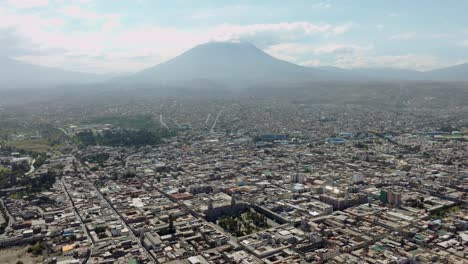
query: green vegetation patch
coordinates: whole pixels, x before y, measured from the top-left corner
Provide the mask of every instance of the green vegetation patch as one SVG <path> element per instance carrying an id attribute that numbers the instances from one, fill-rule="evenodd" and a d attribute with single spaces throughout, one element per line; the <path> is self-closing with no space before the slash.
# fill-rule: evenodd
<path id="1" fill-rule="evenodd" d="M 87 155 L 82 157 L 81 160 L 85 162 L 96 163 L 102 164 L 103 163 L 109 159 L 110 155 L 107 153 L 95 153 L 97 154 L 93 154 Z"/>
<path id="2" fill-rule="evenodd" d="M 262 214 L 252 211 L 247 212 L 237 216 L 230 217 L 232 216 L 223 217 L 218 220 L 218 225 L 227 231 L 234 235 L 238 237 L 247 235 L 269 228 L 268 219 Z"/>
<path id="3" fill-rule="evenodd" d="M 0 189 L 9 188 L 15 186 L 20 178 L 22 178 L 25 172 L 29 170 L 29 164 L 25 162 L 18 164 L 13 164 L 12 169 L 8 169 L 4 168 L 0 171 Z"/>
<path id="4" fill-rule="evenodd" d="M 377 251 L 383 253 L 385 250 L 383 246 L 381 245 L 375 245 L 377 246 L 373 246 L 371 249 L 375 251 Z"/>
<path id="5" fill-rule="evenodd" d="M 107 116 L 94 118 L 86 120 L 83 125 L 101 125 L 110 124 L 117 128 L 100 132 L 96 132 L 91 129 L 79 133 L 71 139 L 75 144 L 83 146 L 97 145 L 114 146 L 133 146 L 156 145 L 160 143 L 161 139 L 175 135 L 175 131 L 162 128 L 153 119 L 151 115 L 136 115 L 132 116 Z"/>
<path id="6" fill-rule="evenodd" d="M 16 148 L 25 150 L 29 151 L 40 152 L 44 152 L 48 151 L 51 147 L 46 140 L 39 139 L 37 140 L 29 140 L 13 141 L 9 142 L 9 145 Z"/>
<path id="7" fill-rule="evenodd" d="M 415 255 L 416 255 L 420 253 L 424 252 L 424 250 L 418 248 L 418 249 L 413 250 L 409 252 L 410 254 Z"/>
<path id="8" fill-rule="evenodd" d="M 108 116 L 93 118 L 88 120 L 83 124 L 110 124 L 121 128 L 128 129 L 154 129 L 158 127 L 156 123 L 153 121 L 152 116 L 148 115 L 137 115 L 133 116 Z"/>
<path id="9" fill-rule="evenodd" d="M 421 234 L 416 234 L 415 236 L 415 240 L 416 239 L 421 241 L 425 239 L 425 236 Z"/>
<path id="10" fill-rule="evenodd" d="M 30 246 L 27 251 L 29 253 L 31 253 L 36 256 L 41 255 L 46 248 L 46 244 L 41 241 L 40 241 L 36 243 L 35 244 Z"/>
<path id="11" fill-rule="evenodd" d="M 30 140 L 13 141 L 9 141 L 8 145 L 18 149 L 20 149 L 32 152 L 39 152 L 41 153 L 49 151 L 54 149 L 58 147 L 60 147 L 60 145 L 56 145 L 52 144 L 48 140 L 42 139 L 28 139 Z"/>
<path id="12" fill-rule="evenodd" d="M 41 124 L 30 128 L 27 133 L 21 133 L 25 135 L 24 139 L 14 140 L 10 140 L 6 142 L 6 146 L 12 147 L 16 149 L 31 152 L 41 153 L 53 150 L 61 147 L 63 143 L 69 139 L 63 132 L 49 124 Z M 15 133 L 10 133 L 9 137 L 13 134 L 19 133 L 16 130 Z M 38 133 L 39 137 L 31 137 L 33 136 L 37 136 Z"/>
<path id="13" fill-rule="evenodd" d="M 23 196 L 27 196 L 29 194 L 25 192 L 17 192 L 15 193 L 10 195 L 9 198 L 17 200 L 22 199 Z"/>
<path id="14" fill-rule="evenodd" d="M 432 213 L 431 218 L 432 219 L 442 219 L 447 217 L 456 212 L 460 211 L 460 207 L 455 205 L 450 207 L 437 210 Z"/>
<path id="15" fill-rule="evenodd" d="M 27 167 L 19 166 L 14 166 L 12 170 L 5 170 L 0 173 L 0 189 L 3 189 L 15 187 L 23 187 L 27 188 L 29 193 L 39 192 L 50 189 L 55 182 L 55 174 L 51 172 L 37 176 L 28 175 L 30 176 L 23 175 L 29 169 L 29 164 Z"/>
<path id="16" fill-rule="evenodd" d="M 41 166 L 47 161 L 47 157 L 44 153 L 40 153 L 40 154 L 35 155 L 35 161 L 34 166 L 37 168 Z"/>
<path id="17" fill-rule="evenodd" d="M 139 130 L 129 129 L 115 129 L 110 131 L 105 131 L 101 133 L 94 133 L 91 131 L 84 131 L 79 133 L 75 136 L 74 141 L 80 145 L 85 146 L 95 145 L 114 146 L 114 147 L 121 146 L 136 146 L 155 145 L 159 144 L 162 139 L 173 136 L 174 134 L 173 132 L 166 130 L 149 130 L 143 129 Z"/>

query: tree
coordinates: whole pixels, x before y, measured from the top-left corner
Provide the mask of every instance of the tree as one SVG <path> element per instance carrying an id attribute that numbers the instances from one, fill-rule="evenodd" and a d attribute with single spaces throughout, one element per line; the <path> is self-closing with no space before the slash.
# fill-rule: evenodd
<path id="1" fill-rule="evenodd" d="M 97 233 L 102 233 L 106 231 L 106 226 L 98 226 L 96 227 L 95 227 L 94 231 Z"/>
<path id="2" fill-rule="evenodd" d="M 13 163 L 12 166 L 12 170 L 13 172 L 17 172 L 24 173 L 28 171 L 30 167 L 28 162 L 24 161 L 17 163 Z"/>
<path id="3" fill-rule="evenodd" d="M 44 154 L 39 154 L 35 157 L 35 161 L 34 165 L 37 169 L 38 168 L 44 164 L 47 160 L 47 156 Z"/>
<path id="4" fill-rule="evenodd" d="M 86 146 L 91 145 L 96 145 L 96 138 L 91 130 L 85 130 L 87 131 L 83 131 L 76 134 L 76 136 L 79 142 Z"/>
<path id="5" fill-rule="evenodd" d="M 43 189 L 49 189 L 52 187 L 56 180 L 56 176 L 54 172 L 52 171 L 47 171 L 49 172 L 40 175 L 31 179 L 31 188 L 33 192 L 37 191 L 41 191 Z"/>
<path id="6" fill-rule="evenodd" d="M 84 146 L 95 145 L 120 146 L 136 146 L 155 145 L 159 144 L 162 138 L 166 138 L 174 135 L 174 131 L 160 130 L 134 129 L 115 129 L 113 130 L 105 131 L 101 134 L 96 135 L 91 131 L 87 131 L 81 132 L 76 135 L 76 140 Z"/>
<path id="7" fill-rule="evenodd" d="M 135 173 L 131 171 L 127 171 L 124 175 L 123 178 L 126 179 L 135 178 L 136 176 L 136 174 Z"/>
<path id="8" fill-rule="evenodd" d="M 175 215 L 171 214 L 169 216 L 169 233 L 172 234 L 175 232 L 174 227 L 174 216 Z"/>
<path id="9" fill-rule="evenodd" d="M 42 254 L 42 253 L 45 248 L 45 244 L 42 242 L 40 241 L 35 244 L 29 247 L 27 251 L 28 253 L 32 253 L 32 254 L 37 256 Z"/>

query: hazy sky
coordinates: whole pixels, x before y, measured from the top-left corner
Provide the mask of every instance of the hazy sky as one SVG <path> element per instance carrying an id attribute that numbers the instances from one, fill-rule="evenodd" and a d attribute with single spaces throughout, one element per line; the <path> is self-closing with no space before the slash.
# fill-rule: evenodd
<path id="1" fill-rule="evenodd" d="M 348 0 L 332 1 L 306 0 L 302 1 L 284 0 L 227 1 L 219 0 L 208 1 L 170 0 L 0 0 L 0 57 L 7 56 L 32 63 L 88 72 L 119 72 L 136 71 L 162 62 L 198 44 L 210 41 L 249 41 L 273 56 L 303 65 L 335 66 L 348 68 L 359 67 L 392 67 L 424 70 L 468 62 L 468 1 L 462 0 Z"/>

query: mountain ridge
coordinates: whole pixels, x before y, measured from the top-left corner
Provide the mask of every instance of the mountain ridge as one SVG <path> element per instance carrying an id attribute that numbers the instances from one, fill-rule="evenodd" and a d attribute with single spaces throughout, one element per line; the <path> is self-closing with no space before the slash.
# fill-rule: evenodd
<path id="1" fill-rule="evenodd" d="M 184 80 L 205 79 L 220 82 L 246 83 L 274 79 L 279 75 L 287 79 L 310 79 L 326 73 L 325 71 L 317 70 L 277 59 L 248 43 L 214 42 L 199 45 L 170 60 L 149 68 L 143 70 L 135 74 L 131 79 L 132 81 L 155 82 L 167 82 Z"/>
<path id="2" fill-rule="evenodd" d="M 63 70 L 58 68 L 43 66 L 31 64 L 8 58 L 0 58 L 0 89 L 31 88 L 46 88 L 52 86 L 56 86 L 70 84 L 82 84 L 106 81 L 110 75 L 103 75 Z"/>
<path id="3" fill-rule="evenodd" d="M 412 70 L 389 68 L 364 68 L 346 69 L 329 66 L 315 67 L 308 67 L 299 65 L 276 58 L 249 43 L 243 42 L 211 42 L 198 45 L 167 61 L 145 69 L 136 73 L 111 78 L 110 75 L 103 75 L 75 72 L 49 67 L 30 64 L 10 59 L 0 58 L 0 89 L 17 88 L 29 88 L 74 85 L 93 83 L 106 82 L 113 85 L 121 83 L 125 85 L 137 84 L 149 84 L 202 88 L 206 86 L 223 88 L 246 87 L 258 84 L 266 84 L 275 83 L 279 84 L 333 81 L 417 81 L 468 82 L 468 63 L 453 66 L 424 72 Z"/>
<path id="4" fill-rule="evenodd" d="M 468 81 L 468 64 L 450 67 L 464 73 L 452 74 L 450 68 L 445 68 L 428 71 L 422 71 L 394 68 L 363 68 L 347 69 L 329 66 L 321 67 L 308 67 L 299 65 L 276 58 L 259 49 L 252 44 L 243 42 L 238 43 L 232 42 L 211 42 L 201 44 L 167 61 L 140 71 L 125 81 L 163 83 L 182 81 L 186 82 L 195 79 L 204 79 L 219 82 L 239 84 L 279 81 L 284 82 L 339 81 L 460 81 Z"/>

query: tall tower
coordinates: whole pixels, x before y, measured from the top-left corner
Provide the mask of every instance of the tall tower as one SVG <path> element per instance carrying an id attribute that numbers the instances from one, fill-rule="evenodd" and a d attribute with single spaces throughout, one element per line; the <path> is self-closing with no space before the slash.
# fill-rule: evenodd
<path id="1" fill-rule="evenodd" d="M 310 232 L 310 226 L 306 218 L 304 216 L 301 220 L 301 229 L 305 232 Z"/>
<path id="2" fill-rule="evenodd" d="M 231 208 L 234 208 L 236 204 L 236 196 L 235 198 L 236 194 L 233 194 L 231 197 Z"/>
<path id="3" fill-rule="evenodd" d="M 174 216 L 175 215 L 171 214 L 169 216 L 169 233 L 172 234 L 175 232 L 174 225 Z"/>
<path id="4" fill-rule="evenodd" d="M 213 209 L 213 200 L 210 198 L 208 198 L 208 211 L 214 210 Z"/>
<path id="5" fill-rule="evenodd" d="M 144 227 L 140 230 L 140 234 L 139 238 L 142 243 L 144 239 L 145 230 L 145 227 Z"/>

